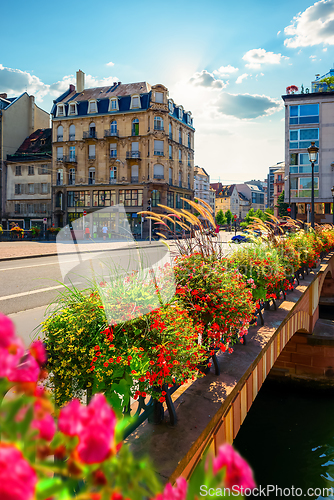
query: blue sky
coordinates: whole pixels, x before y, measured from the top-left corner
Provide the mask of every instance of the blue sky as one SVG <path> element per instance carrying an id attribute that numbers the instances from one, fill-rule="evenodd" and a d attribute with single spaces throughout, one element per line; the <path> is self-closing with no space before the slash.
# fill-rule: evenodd
<path id="1" fill-rule="evenodd" d="M 323 0 L 313 3 L 303 0 L 273 2 L 241 0 L 237 2 L 221 0 L 172 0 L 168 2 L 137 1 L 129 0 L 125 2 L 102 1 L 38 2 L 14 1 L 10 9 L 16 21 L 3 20 L 0 35 L 1 47 L 6 47 L 0 55 L 0 92 L 6 92 L 11 96 L 18 95 L 26 90 L 35 96 L 37 104 L 50 112 L 53 99 L 67 89 L 69 83 L 75 83 L 75 73 L 79 68 L 86 73 L 86 87 L 103 86 L 115 80 L 125 83 L 145 80 L 152 84 L 162 83 L 169 89 L 170 97 L 193 113 L 195 129 L 195 163 L 206 169 L 212 180 L 234 180 L 265 179 L 269 166 L 284 160 L 284 114 L 281 96 L 288 85 L 309 87 L 316 73 L 325 74 L 334 64 L 334 0 Z"/>

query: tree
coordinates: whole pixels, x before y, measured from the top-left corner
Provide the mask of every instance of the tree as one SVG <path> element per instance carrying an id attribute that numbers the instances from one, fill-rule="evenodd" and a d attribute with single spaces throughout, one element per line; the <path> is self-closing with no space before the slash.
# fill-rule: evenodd
<path id="1" fill-rule="evenodd" d="M 255 213 L 255 217 L 256 217 L 262 220 L 263 221 L 265 220 L 265 216 L 262 210 L 261 209 L 257 209 Z"/>
<path id="2" fill-rule="evenodd" d="M 325 83 L 327 87 L 323 88 L 322 85 L 319 89 L 318 87 L 317 90 L 333 91 L 334 89 L 334 76 L 331 76 L 323 78 L 317 83 Z"/>
<path id="3" fill-rule="evenodd" d="M 270 208 L 266 208 L 264 214 L 264 221 L 266 221 L 270 220 L 269 214 L 272 215 L 274 215 L 274 210 Z"/>
<path id="4" fill-rule="evenodd" d="M 245 228 L 253 222 L 253 217 L 255 217 L 255 212 L 253 208 L 251 208 L 247 214 L 244 221 L 240 225 Z"/>
<path id="5" fill-rule="evenodd" d="M 229 226 L 231 223 L 231 221 L 233 217 L 233 215 L 230 209 L 228 209 L 225 214 L 226 221 Z"/>
<path id="6" fill-rule="evenodd" d="M 219 210 L 217 214 L 216 215 L 216 221 L 218 225 L 223 225 L 227 223 L 226 217 L 225 216 L 222 210 Z"/>
<path id="7" fill-rule="evenodd" d="M 284 189 L 281 194 L 280 194 L 278 198 L 276 207 L 278 208 L 278 214 L 281 218 L 282 217 L 290 215 L 287 210 L 287 209 L 289 206 L 288 204 L 284 202 Z"/>

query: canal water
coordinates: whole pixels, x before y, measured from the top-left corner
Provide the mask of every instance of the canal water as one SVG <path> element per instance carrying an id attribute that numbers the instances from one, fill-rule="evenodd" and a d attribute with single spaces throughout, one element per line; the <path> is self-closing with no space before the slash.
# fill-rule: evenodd
<path id="1" fill-rule="evenodd" d="M 334 495 L 322 494 L 317 490 L 315 495 L 308 496 L 307 492 L 309 488 L 332 488 L 334 493 L 334 388 L 326 389 L 315 386 L 306 386 L 301 382 L 271 380 L 267 379 L 263 385 L 252 406 L 234 442 L 235 447 L 251 466 L 254 472 L 256 483 L 262 486 L 273 485 L 283 489 L 292 487 L 301 488 L 302 496 L 310 498 L 330 498 L 334 499 Z M 270 498 L 280 497 L 280 490 L 275 490 L 275 493 L 268 494 Z M 290 490 L 289 498 L 294 498 Z"/>

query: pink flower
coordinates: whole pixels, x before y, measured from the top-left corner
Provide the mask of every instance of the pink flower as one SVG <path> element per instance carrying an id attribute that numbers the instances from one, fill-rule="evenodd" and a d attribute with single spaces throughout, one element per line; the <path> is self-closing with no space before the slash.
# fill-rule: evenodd
<path id="1" fill-rule="evenodd" d="M 39 434 L 38 437 L 47 441 L 51 441 L 55 433 L 56 429 L 55 423 L 53 417 L 46 410 L 42 408 L 42 403 L 38 400 L 34 405 L 34 418 L 31 424 L 32 428 L 39 430 Z"/>
<path id="2" fill-rule="evenodd" d="M 27 352 L 20 355 L 16 355 L 16 366 L 12 366 L 10 370 L 8 370 L 7 377 L 9 381 L 16 382 L 37 382 L 39 377 L 40 368 L 37 362 L 31 355 L 29 352 Z"/>
<path id="3" fill-rule="evenodd" d="M 1 500 L 32 500 L 34 497 L 37 478 L 35 471 L 24 458 L 21 452 L 15 447 L 11 445 L 0 443 L 0 496 Z"/>
<path id="4" fill-rule="evenodd" d="M 15 331 L 13 322 L 6 316 L 1 313 L 0 314 L 0 347 L 1 347 L 5 348 L 9 346 L 14 339 L 15 337 Z"/>
<path id="5" fill-rule="evenodd" d="M 176 481 L 176 485 L 174 488 L 169 482 L 165 487 L 164 492 L 156 496 L 155 500 L 185 500 L 186 498 L 187 492 L 187 488 L 188 486 L 186 481 L 183 477 L 179 477 Z"/>
<path id="6" fill-rule="evenodd" d="M 31 345 L 29 350 L 31 354 L 36 360 L 37 362 L 40 366 L 46 363 L 47 359 L 47 356 L 43 342 L 39 340 L 35 340 Z"/>
<path id="7" fill-rule="evenodd" d="M 107 404 L 106 398 L 101 394 L 97 394 L 92 399 L 90 403 L 87 407 L 81 406 L 78 400 L 74 400 L 61 410 L 59 418 L 59 430 L 65 434 L 71 436 L 77 435 L 79 438 L 79 443 L 77 449 L 80 459 L 85 463 L 89 464 L 102 462 L 112 450 L 116 420 L 115 414 L 111 407 Z"/>
<path id="8" fill-rule="evenodd" d="M 219 448 L 217 457 L 213 461 L 213 469 L 214 475 L 226 465 L 226 472 L 224 482 L 226 487 L 232 489 L 233 486 L 237 486 L 252 489 L 256 486 L 253 478 L 253 474 L 251 469 L 247 463 L 233 448 L 230 444 L 225 444 Z"/>

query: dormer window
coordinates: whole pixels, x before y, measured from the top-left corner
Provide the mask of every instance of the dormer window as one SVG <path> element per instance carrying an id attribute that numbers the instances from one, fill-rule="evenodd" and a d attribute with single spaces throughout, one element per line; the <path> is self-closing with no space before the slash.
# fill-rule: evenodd
<path id="1" fill-rule="evenodd" d="M 90 100 L 88 103 L 88 113 L 97 113 L 97 101 L 95 100 Z"/>
<path id="2" fill-rule="evenodd" d="M 69 115 L 77 115 L 77 103 L 69 103 Z"/>
<path id="3" fill-rule="evenodd" d="M 109 103 L 109 108 L 108 110 L 109 112 L 114 111 L 118 111 L 119 109 L 118 102 L 118 98 L 110 98 Z"/>
<path id="4" fill-rule="evenodd" d="M 131 98 L 131 102 L 130 109 L 137 109 L 141 107 L 140 100 L 140 96 L 138 95 L 133 95 Z"/>
<path id="5" fill-rule="evenodd" d="M 187 121 L 188 125 L 192 125 L 192 120 L 191 113 L 188 113 L 187 116 Z"/>
<path id="6" fill-rule="evenodd" d="M 181 121 L 183 117 L 183 110 L 180 106 L 178 109 L 178 116 Z"/>
<path id="7" fill-rule="evenodd" d="M 65 114 L 64 105 L 62 104 L 57 104 L 57 111 L 56 116 L 59 117 L 65 116 Z"/>
<path id="8" fill-rule="evenodd" d="M 169 100 L 168 103 L 169 110 L 172 114 L 174 110 L 174 105 L 172 100 Z"/>
<path id="9" fill-rule="evenodd" d="M 163 103 L 163 93 L 161 92 L 155 92 L 155 102 L 158 103 Z"/>

